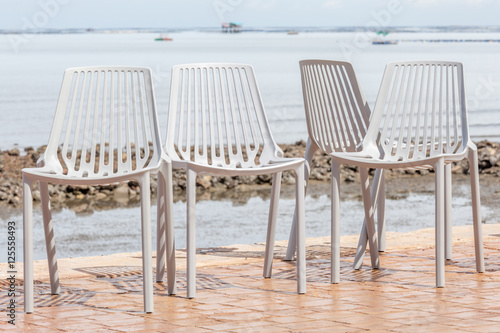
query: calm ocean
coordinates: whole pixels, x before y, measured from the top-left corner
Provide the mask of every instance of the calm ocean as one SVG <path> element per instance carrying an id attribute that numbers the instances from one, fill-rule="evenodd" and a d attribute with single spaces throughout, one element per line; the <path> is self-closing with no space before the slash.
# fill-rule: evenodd
<path id="1" fill-rule="evenodd" d="M 465 64 L 471 131 L 474 140 L 488 139 L 500 142 L 500 43 L 471 42 L 435 43 L 414 41 L 418 39 L 500 39 L 500 33 L 392 33 L 389 38 L 401 41 L 396 45 L 373 45 L 369 42 L 352 43 L 354 39 L 366 37 L 363 33 L 300 32 L 297 36 L 284 33 L 252 33 L 230 34 L 199 32 L 171 33 L 172 42 L 155 42 L 156 34 L 136 33 L 31 35 L 26 37 L 27 43 L 13 48 L 10 35 L 0 35 L 0 149 L 31 146 L 37 147 L 47 143 L 63 72 L 66 68 L 90 65 L 127 65 L 148 66 L 154 71 L 157 102 L 160 120 L 166 122 L 171 67 L 176 64 L 195 62 L 228 62 L 249 63 L 254 67 L 274 137 L 278 143 L 289 143 L 308 138 L 303 110 L 298 61 L 306 58 L 347 60 L 352 62 L 369 104 L 373 106 L 386 62 L 401 60 L 447 60 L 460 61 Z M 99 255 L 140 251 L 140 207 L 104 210 L 82 215 L 67 209 L 53 213 L 59 257 Z M 245 202 L 233 201 L 200 201 L 197 206 L 198 213 L 198 227 L 197 247 L 205 247 L 265 241 L 269 199 L 254 197 Z M 388 230 L 404 232 L 434 226 L 434 195 L 410 193 L 405 199 L 407 211 L 399 214 L 400 200 L 387 199 L 387 210 L 397 224 L 389 224 Z M 330 201 L 327 190 L 322 193 L 309 193 L 306 199 L 307 237 L 326 236 L 330 234 Z M 357 198 L 344 198 L 341 211 L 342 234 L 358 234 L 363 216 L 362 202 Z M 281 200 L 277 239 L 287 239 L 295 201 L 286 197 Z M 453 194 L 454 216 L 461 216 L 459 224 L 471 224 L 470 200 L 468 188 L 464 188 L 465 196 Z M 178 201 L 175 205 L 175 219 L 177 248 L 185 248 L 185 203 Z M 35 259 L 45 258 L 41 212 L 38 207 L 35 211 Z M 8 221 L 16 221 L 18 228 L 18 244 L 22 244 L 22 213 L 18 210 L 12 211 L 0 210 L 0 228 L 4 228 Z M 494 223 L 497 219 L 487 207 L 483 207 L 483 218 Z M 6 248 L 6 239 L 1 239 L 0 248 Z M 18 245 L 18 258 L 22 258 L 22 247 Z M 6 262 L 5 253 L 0 256 L 0 262 Z M 156 216 L 156 207 L 152 208 L 152 217 Z M 406 214 L 418 210 L 420 214 Z"/>
<path id="2" fill-rule="evenodd" d="M 176 64 L 195 62 L 229 62 L 248 63 L 254 66 L 273 134 L 278 143 L 290 143 L 307 138 L 302 99 L 298 61 L 306 58 L 347 60 L 352 62 L 368 102 L 373 106 L 386 62 L 401 60 L 447 60 L 460 61 L 465 64 L 471 131 L 474 140 L 487 139 L 500 142 L 500 43 L 470 42 L 441 43 L 418 42 L 414 41 L 433 39 L 446 40 L 455 39 L 473 40 L 500 39 L 500 33 L 392 33 L 389 38 L 401 41 L 396 45 L 373 45 L 369 42 L 363 42 L 367 34 L 352 32 L 337 33 L 329 32 L 302 32 L 298 34 L 251 32 L 232 34 L 193 32 L 170 33 L 173 41 L 154 41 L 158 34 L 141 33 L 75 34 L 50 34 L 30 35 L 23 39 L 26 43 L 12 44 L 13 35 L 0 35 L 0 112 L 2 128 L 0 132 L 0 149 L 31 146 L 37 147 L 47 143 L 63 72 L 66 68 L 91 65 L 130 65 L 147 66 L 153 69 L 155 77 L 155 87 L 160 120 L 166 122 L 171 67 Z"/>

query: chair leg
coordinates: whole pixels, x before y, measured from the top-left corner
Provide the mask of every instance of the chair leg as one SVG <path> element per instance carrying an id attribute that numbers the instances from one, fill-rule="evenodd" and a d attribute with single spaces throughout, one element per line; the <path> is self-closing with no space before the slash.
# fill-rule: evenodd
<path id="1" fill-rule="evenodd" d="M 304 193 L 307 193 L 307 188 L 310 171 L 312 164 L 313 157 L 315 153 L 319 148 L 309 139 L 306 146 L 305 157 L 305 179 L 304 177 L 305 183 L 305 189 Z M 295 232 L 296 228 L 296 223 L 297 211 L 295 210 L 291 228 L 287 250 L 284 261 L 289 261 L 293 260 L 295 254 L 296 248 L 296 236 Z"/>
<path id="2" fill-rule="evenodd" d="M 375 173 L 373 182 L 370 193 L 373 207 L 377 201 L 378 231 L 379 238 L 383 238 L 383 250 L 381 247 L 380 242 L 378 247 L 379 251 L 385 251 L 385 188 L 384 169 L 377 169 Z M 368 235 L 366 227 L 366 219 L 365 217 L 358 242 L 353 268 L 357 270 L 361 268 L 362 266 L 368 242 Z"/>
<path id="3" fill-rule="evenodd" d="M 479 178 L 478 171 L 478 159 L 477 150 L 469 149 L 469 157 L 468 155 L 470 173 L 471 177 L 471 186 L 472 206 L 473 214 L 474 236 L 475 246 L 476 266 L 477 272 L 481 273 L 485 271 L 482 227 L 481 215 Z"/>
<path id="4" fill-rule="evenodd" d="M 196 228 L 196 173 L 188 168 L 186 169 L 187 176 L 187 250 L 187 298 L 194 298 L 196 295 L 196 244 L 195 246 Z"/>
<path id="5" fill-rule="evenodd" d="M 23 176 L 23 238 L 24 260 L 24 307 L 25 313 L 32 313 L 34 309 L 33 273 L 33 207 L 31 187 L 32 181 Z"/>
<path id="6" fill-rule="evenodd" d="M 268 226 L 266 243 L 265 256 L 264 267 L 263 274 L 264 278 L 270 278 L 272 275 L 272 268 L 274 252 L 275 235 L 279 201 L 281 182 L 282 173 L 279 172 L 273 175 L 273 180 L 268 221 Z"/>
<path id="7" fill-rule="evenodd" d="M 296 250 L 296 233 L 295 235 L 296 227 L 296 220 L 297 212 L 295 209 L 292 224 L 290 232 L 288 244 L 286 254 L 284 260 L 287 261 L 292 261 L 294 258 Z"/>
<path id="8" fill-rule="evenodd" d="M 165 265 L 166 243 L 166 231 L 165 216 L 166 210 L 165 203 L 166 205 L 165 195 L 166 197 L 165 188 L 165 181 L 163 173 L 160 171 L 157 176 L 157 238 L 156 261 L 156 282 L 163 282 L 165 274 Z"/>
<path id="9" fill-rule="evenodd" d="M 151 218 L 150 195 L 150 177 L 149 173 L 147 173 L 140 178 L 141 194 L 141 203 L 142 247 L 143 280 L 144 311 L 147 313 L 152 313 L 154 309 L 153 294 L 152 258 L 151 229 Z"/>
<path id="10" fill-rule="evenodd" d="M 172 177 L 172 165 L 169 163 L 163 163 L 165 185 L 165 194 L 164 198 L 166 226 L 166 252 L 167 270 L 168 292 L 171 296 L 177 294 L 176 275 L 175 248 L 174 219 L 173 200 Z"/>
<path id="11" fill-rule="evenodd" d="M 377 234 L 375 229 L 374 214 L 374 203 L 376 202 L 376 198 L 372 201 L 370 193 L 370 187 L 368 175 L 368 169 L 359 167 L 359 169 L 363 200 L 364 202 L 363 207 L 364 205 L 365 214 L 366 228 L 368 236 L 368 241 L 370 249 L 370 255 L 372 266 L 372 268 L 377 269 L 380 267 L 379 259 L 378 248 Z"/>
<path id="12" fill-rule="evenodd" d="M 296 220 L 297 212 L 295 209 L 292 222 L 287 249 L 286 254 L 284 260 L 287 261 L 292 261 L 294 258 L 296 250 L 296 233 L 295 235 L 296 227 Z"/>
<path id="13" fill-rule="evenodd" d="M 380 182 L 380 186 L 378 191 L 377 210 L 377 221 L 378 243 L 379 241 L 378 248 L 379 252 L 386 252 L 386 232 L 385 209 L 385 198 L 386 200 L 385 191 L 385 186 L 384 169 L 377 169 L 375 176 L 375 180 L 377 177 L 377 172 L 379 172 Z"/>
<path id="14" fill-rule="evenodd" d="M 303 295 L 306 291 L 306 262 L 305 239 L 305 185 L 305 180 L 304 167 L 300 166 L 296 172 L 296 208 L 297 216 L 296 231 L 297 239 L 296 237 L 297 251 L 297 292 Z"/>
<path id="15" fill-rule="evenodd" d="M 340 282 L 340 165 L 332 159 L 331 162 L 331 233 L 331 283 L 335 284 Z"/>
<path id="16" fill-rule="evenodd" d="M 444 188 L 445 192 L 445 209 L 444 213 L 445 217 L 445 260 L 451 260 L 452 258 L 452 198 L 452 181 L 451 164 L 447 164 L 445 167 L 445 184 Z"/>
<path id="17" fill-rule="evenodd" d="M 441 157 L 434 167 L 435 169 L 435 232 L 436 280 L 436 287 L 440 288 L 445 286 L 445 237 L 444 233 L 445 205 L 445 195 L 444 191 L 445 175 L 444 160 Z"/>
<path id="18" fill-rule="evenodd" d="M 366 219 L 364 219 L 363 222 L 362 227 L 358 241 L 353 267 L 353 269 L 358 270 L 362 267 L 366 250 L 366 248 L 368 244 L 368 235 L 366 227 Z"/>
<path id="19" fill-rule="evenodd" d="M 50 200 L 48 188 L 48 184 L 45 182 L 39 182 L 43 219 L 45 239 L 49 273 L 50 278 L 51 290 L 52 295 L 58 295 L 60 292 L 60 285 L 59 281 L 57 259 L 56 255 L 55 238 L 53 228 L 52 218 L 50 208 Z"/>

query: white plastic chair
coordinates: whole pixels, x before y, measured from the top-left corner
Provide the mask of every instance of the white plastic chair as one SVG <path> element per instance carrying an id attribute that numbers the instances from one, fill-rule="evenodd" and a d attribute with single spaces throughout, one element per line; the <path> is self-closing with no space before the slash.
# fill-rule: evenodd
<path id="1" fill-rule="evenodd" d="M 477 150 L 469 137 L 463 67 L 462 63 L 438 61 L 416 61 L 412 62 L 395 62 L 387 65 L 368 130 L 359 152 L 346 154 L 333 152 L 331 155 L 336 164 L 346 163 L 356 165 L 361 168 L 406 169 L 435 169 L 436 231 L 436 287 L 445 287 L 445 193 L 451 199 L 451 178 L 446 180 L 446 173 L 451 177 L 451 172 L 445 172 L 451 163 L 465 158 L 469 160 L 471 178 L 473 219 L 475 240 L 476 267 L 478 272 L 484 272 L 484 264 L 481 225 Z M 365 200 L 365 210 L 373 211 L 375 207 L 369 205 L 371 201 Z M 447 200 L 450 211 L 451 200 Z M 450 212 L 446 213 L 451 222 Z"/>
<path id="2" fill-rule="evenodd" d="M 153 297 L 150 201 L 150 174 L 160 171 L 160 177 L 170 182 L 171 176 L 168 172 L 171 167 L 167 156 L 160 170 L 161 143 L 154 96 L 151 70 L 147 68 L 133 67 L 84 67 L 67 69 L 64 74 L 62 85 L 47 149 L 37 164 L 38 168 L 23 169 L 24 270 L 25 312 L 30 313 L 34 311 L 33 294 L 33 245 L 32 184 L 39 180 L 49 270 L 52 294 L 59 294 L 60 290 L 53 227 L 49 200 L 48 183 L 79 185 L 94 185 L 115 183 L 127 180 L 138 180 L 141 188 L 141 202 L 144 308 L 144 312 L 153 312 Z M 171 196 L 165 199 L 165 194 L 170 195 L 170 191 L 164 191 L 162 205 L 164 210 L 172 211 Z M 158 219 L 158 230 L 165 230 L 164 219 Z M 165 272 L 160 260 L 158 271 Z"/>
<path id="3" fill-rule="evenodd" d="M 347 62 L 323 60 L 302 60 L 300 64 L 303 96 L 309 137 L 306 148 L 305 158 L 307 162 L 306 182 L 308 179 L 314 154 L 318 149 L 328 154 L 335 152 L 341 154 L 358 151 L 361 142 L 366 134 L 370 118 L 370 109 L 359 86 L 355 73 L 351 64 Z M 332 187 L 331 272 L 331 283 L 340 283 L 340 225 L 332 223 L 338 220 L 340 212 L 338 203 L 339 167 L 332 163 Z M 373 268 L 379 268 L 377 239 L 373 219 L 369 220 L 365 218 L 363 225 L 363 231 L 367 225 L 371 235 L 370 249 Z M 368 169 L 360 169 L 363 196 L 364 200 L 370 200 L 370 196 L 365 196 L 365 193 L 370 191 L 367 185 Z M 286 259 L 291 260 L 295 252 L 294 232 L 292 227 Z M 378 185 L 372 188 L 374 196 L 379 184 L 383 182 L 383 174 L 378 169 L 375 178 Z M 383 208 L 378 208 L 382 214 L 379 218 L 379 222 L 383 220 Z M 378 231 L 382 232 L 383 228 L 379 226 Z M 382 206 L 385 201 L 381 200 Z M 367 220 L 371 224 L 366 224 Z"/>
<path id="4" fill-rule="evenodd" d="M 298 208 L 297 239 L 298 254 L 297 263 L 297 293 L 306 293 L 305 270 L 304 187 L 304 158 L 283 158 L 283 153 L 275 142 L 271 134 L 252 67 L 248 65 L 211 63 L 194 64 L 173 66 L 167 137 L 164 149 L 172 161 L 173 167 L 185 168 L 187 173 L 187 298 L 195 297 L 196 288 L 195 283 L 196 267 L 195 224 L 196 178 L 197 174 L 204 174 L 233 176 L 273 174 L 273 179 L 264 268 L 264 277 L 271 277 L 276 222 L 282 172 L 286 170 L 294 170 L 296 177 L 296 203 Z M 171 256 L 172 248 L 167 246 L 167 257 Z"/>

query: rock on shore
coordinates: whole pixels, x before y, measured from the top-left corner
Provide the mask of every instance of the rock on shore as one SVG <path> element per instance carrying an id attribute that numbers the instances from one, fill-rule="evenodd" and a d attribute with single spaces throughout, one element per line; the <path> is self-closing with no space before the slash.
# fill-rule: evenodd
<path id="1" fill-rule="evenodd" d="M 72 203 L 76 205 L 84 203 L 81 210 L 85 210 L 86 202 L 124 202 L 128 203 L 140 200 L 140 186 L 135 180 L 127 183 L 93 186 L 49 185 L 49 191 L 51 199 L 51 204 L 55 207 L 65 204 Z M 22 188 L 21 169 L 27 167 L 35 167 L 37 159 L 43 154 L 45 147 L 36 149 L 29 147 L 24 149 L 24 155 L 16 148 L 0 152 L 0 204 L 7 204 L 19 208 L 22 204 Z M 197 179 L 197 188 L 198 192 L 209 191 L 222 191 L 243 185 L 269 185 L 272 180 L 272 175 L 233 177 L 199 175 Z M 500 144 L 485 141 L 477 142 L 479 154 L 479 173 L 500 176 Z M 317 153 L 313 159 L 310 180 L 329 182 L 331 177 L 330 158 L 325 154 Z M 303 157 L 305 152 L 305 142 L 301 141 L 294 144 L 280 146 L 286 157 Z M 173 187 L 175 192 L 182 192 L 186 186 L 186 176 L 184 170 L 174 169 L 173 174 Z M 341 170 L 341 177 L 343 181 L 348 182 L 356 181 L 357 168 L 349 166 L 343 166 Z M 469 169 L 467 160 L 453 165 L 452 172 L 458 174 L 467 174 Z M 394 170 L 386 174 L 394 177 L 403 174 L 423 175 L 433 171 L 406 171 Z M 291 172 L 285 172 L 282 179 L 283 184 L 295 184 L 295 178 Z M 156 175 L 153 175 L 151 181 L 151 190 L 154 196 L 156 193 Z M 33 195 L 34 201 L 39 201 L 41 196 L 35 183 Z"/>

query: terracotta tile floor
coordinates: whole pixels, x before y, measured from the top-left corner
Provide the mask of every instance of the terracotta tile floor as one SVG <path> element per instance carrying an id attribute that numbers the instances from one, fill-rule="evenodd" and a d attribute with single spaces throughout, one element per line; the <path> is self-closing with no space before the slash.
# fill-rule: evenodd
<path id="1" fill-rule="evenodd" d="M 112 274 L 97 277 L 62 280 L 62 295 L 51 296 L 49 283 L 35 284 L 35 313 L 27 315 L 22 312 L 22 294 L 17 299 L 16 326 L 1 322 L 0 330 L 29 330 L 38 332 L 77 331 L 99 331 L 122 332 L 134 331 L 157 332 L 247 332 L 251 331 L 266 332 L 294 331 L 305 332 L 356 332 L 365 331 L 396 332 L 404 331 L 421 332 L 500 332 L 500 242 L 485 241 L 486 273 L 476 274 L 472 244 L 459 244 L 454 247 L 454 260 L 448 261 L 446 267 L 446 288 L 434 288 L 434 249 L 392 250 L 381 254 L 382 269 L 370 270 L 368 254 L 363 268 L 358 271 L 352 270 L 353 250 L 345 251 L 341 264 L 341 284 L 330 285 L 329 253 L 308 248 L 307 277 L 307 295 L 296 295 L 295 263 L 275 260 L 272 280 L 261 278 L 262 262 L 253 261 L 245 264 L 198 268 L 198 290 L 196 299 L 185 299 L 185 270 L 178 270 L 178 296 L 167 296 L 165 284 L 155 283 L 155 313 L 144 315 L 141 276 L 136 266 L 126 269 L 122 267 Z M 6 304 L 6 293 L 2 292 L 0 298 L 1 304 Z"/>

